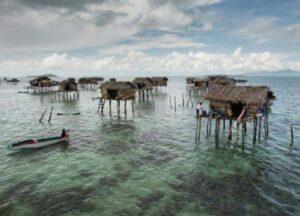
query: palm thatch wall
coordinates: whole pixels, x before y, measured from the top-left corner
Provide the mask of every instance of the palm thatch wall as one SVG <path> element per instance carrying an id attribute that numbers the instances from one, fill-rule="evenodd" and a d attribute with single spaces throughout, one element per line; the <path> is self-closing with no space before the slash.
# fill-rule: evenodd
<path id="1" fill-rule="evenodd" d="M 137 89 L 142 90 L 152 90 L 154 85 L 153 80 L 151 78 L 147 77 L 137 77 L 139 78 L 135 78 L 132 82 L 136 87 Z"/>
<path id="2" fill-rule="evenodd" d="M 271 105 L 271 101 L 276 98 L 273 93 L 269 87 L 263 86 L 232 86 L 212 85 L 209 89 L 206 95 L 205 94 L 205 99 L 210 100 L 210 105 L 212 109 L 222 111 L 227 114 L 231 114 L 233 116 L 238 116 L 243 108 L 243 106 L 247 105 L 247 113 L 250 115 L 254 115 L 258 110 L 260 105 L 263 103 L 268 107 Z"/>
<path id="3" fill-rule="evenodd" d="M 65 80 L 60 83 L 60 86 L 59 90 L 62 91 L 77 91 L 78 89 L 78 87 L 75 79 L 74 78 L 70 78 L 66 80 Z"/>
<path id="4" fill-rule="evenodd" d="M 153 77 L 151 78 L 153 82 L 153 86 L 167 86 L 168 80 L 168 78 L 166 77 Z"/>
<path id="5" fill-rule="evenodd" d="M 99 87 L 101 92 L 102 97 L 103 99 L 112 100 L 125 100 L 134 99 L 135 97 L 135 87 L 131 82 L 117 81 L 106 81 Z"/>

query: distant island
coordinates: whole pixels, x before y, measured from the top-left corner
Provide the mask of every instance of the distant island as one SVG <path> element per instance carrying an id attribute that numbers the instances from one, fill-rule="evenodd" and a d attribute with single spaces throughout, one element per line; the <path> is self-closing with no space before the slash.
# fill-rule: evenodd
<path id="1" fill-rule="evenodd" d="M 54 78 L 52 77 L 57 77 L 57 75 L 53 74 L 44 74 L 40 75 L 35 75 L 27 76 L 27 78 L 34 78 L 40 76 L 46 76 L 52 78 L 50 77 Z"/>
<path id="2" fill-rule="evenodd" d="M 242 76 L 246 76 L 251 77 L 249 76 L 260 77 L 300 77 L 300 72 L 291 70 L 278 70 L 280 71 L 268 72 L 263 72 L 265 71 L 257 72 L 248 72 L 243 74 L 239 74 Z"/>

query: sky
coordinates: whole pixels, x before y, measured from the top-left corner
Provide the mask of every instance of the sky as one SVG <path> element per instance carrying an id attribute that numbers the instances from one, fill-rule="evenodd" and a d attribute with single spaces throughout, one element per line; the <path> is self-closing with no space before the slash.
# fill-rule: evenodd
<path id="1" fill-rule="evenodd" d="M 237 74 L 253 72 L 271 72 L 288 69 L 300 71 L 300 0 L 83 0 L 0 0 L 0 76 L 12 76 L 35 75 L 49 73 L 67 76 L 76 75 L 127 76 L 176 75 L 180 76 L 210 74 Z"/>

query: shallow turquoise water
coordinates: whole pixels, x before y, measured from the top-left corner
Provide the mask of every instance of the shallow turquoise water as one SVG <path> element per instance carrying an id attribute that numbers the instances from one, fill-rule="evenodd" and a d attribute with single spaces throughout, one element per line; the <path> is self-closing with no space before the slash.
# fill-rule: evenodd
<path id="1" fill-rule="evenodd" d="M 266 140 L 261 140 L 254 148 L 252 145 L 251 126 L 249 126 L 246 149 L 242 153 L 240 140 L 235 152 L 231 146 L 215 150 L 213 136 L 207 139 L 203 122 L 200 143 L 195 143 L 195 125 L 194 108 L 179 106 L 175 112 L 169 105 L 169 95 L 177 97 L 177 104 L 181 103 L 181 94 L 186 92 L 184 78 L 171 78 L 168 89 L 154 95 L 154 102 L 142 103 L 136 102 L 134 115 L 129 104 L 127 118 L 122 112 L 120 120 L 113 103 L 113 117 L 109 116 L 108 110 L 104 109 L 104 116 L 96 112 L 98 103 L 90 98 L 98 96 L 97 91 L 81 91 L 79 100 L 74 102 L 53 101 L 48 97 L 16 93 L 25 84 L 13 85 L 0 84 L 0 129 L 1 133 L 0 150 L 0 215 L 300 215 L 300 151 L 299 147 L 300 131 L 300 78 L 251 78 L 248 84 L 260 84 L 270 86 L 277 97 L 270 116 L 270 137 Z M 5 148 L 8 144 L 17 140 L 58 135 L 62 128 L 70 129 L 71 139 L 69 145 L 57 145 L 33 151 L 11 152 Z M 38 122 L 42 112 L 54 105 L 52 124 Z M 294 124 L 295 142 L 291 147 L 289 129 L 290 124 Z M 71 113 L 80 112 L 81 116 L 56 116 L 56 112 Z M 194 104 L 200 98 L 193 97 Z M 221 141 L 226 133 L 222 132 Z"/>

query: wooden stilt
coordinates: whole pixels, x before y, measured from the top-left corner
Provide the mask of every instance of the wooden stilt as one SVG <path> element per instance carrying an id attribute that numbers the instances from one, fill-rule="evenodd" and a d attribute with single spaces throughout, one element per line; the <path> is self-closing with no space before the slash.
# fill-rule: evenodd
<path id="1" fill-rule="evenodd" d="M 184 94 L 182 92 L 182 105 L 184 108 Z"/>
<path id="2" fill-rule="evenodd" d="M 105 102 L 106 101 L 102 100 L 101 107 L 101 112 L 102 116 L 104 112 L 104 106 Z"/>
<path id="3" fill-rule="evenodd" d="M 111 100 L 109 98 L 109 111 L 110 117 L 112 115 L 111 106 Z"/>
<path id="4" fill-rule="evenodd" d="M 172 102 L 171 95 L 169 95 L 170 108 L 172 109 Z"/>
<path id="5" fill-rule="evenodd" d="M 263 118 L 259 117 L 259 121 L 258 134 L 258 139 L 260 142 L 261 136 L 261 129 L 262 119 Z"/>
<path id="6" fill-rule="evenodd" d="M 246 134 L 246 121 L 243 121 L 242 126 L 242 150 L 244 151 L 245 140 Z"/>
<path id="7" fill-rule="evenodd" d="M 253 145 L 257 144 L 256 143 L 256 139 L 257 129 L 257 117 L 254 117 L 254 121 L 253 136 Z"/>
<path id="8" fill-rule="evenodd" d="M 174 96 L 174 107 L 176 113 L 176 96 Z"/>
<path id="9" fill-rule="evenodd" d="M 198 122 L 199 118 L 199 115 L 197 115 L 196 118 L 196 129 L 195 138 L 195 142 L 197 142 L 198 134 L 199 126 Z"/>
<path id="10" fill-rule="evenodd" d="M 127 115 L 127 100 L 125 98 L 124 107 L 124 111 L 126 117 Z"/>
<path id="11" fill-rule="evenodd" d="M 117 107 L 118 117 L 120 117 L 120 100 L 117 100 Z"/>
<path id="12" fill-rule="evenodd" d="M 132 112 L 134 115 L 134 98 L 132 101 Z"/>
<path id="13" fill-rule="evenodd" d="M 215 147 L 218 148 L 219 148 L 219 139 L 220 125 L 220 118 L 217 118 L 215 122 Z"/>
<path id="14" fill-rule="evenodd" d="M 223 121 L 223 130 L 225 130 L 226 126 L 226 120 L 224 116 Z"/>
<path id="15" fill-rule="evenodd" d="M 198 125 L 198 133 L 197 140 L 200 141 L 201 127 L 201 119 L 202 119 L 200 115 L 199 118 L 197 119 L 199 119 L 197 123 L 198 123 L 199 127 Z"/>
<path id="16" fill-rule="evenodd" d="M 232 140 L 232 130 L 233 122 L 231 118 L 229 121 L 228 135 L 228 140 Z"/>

